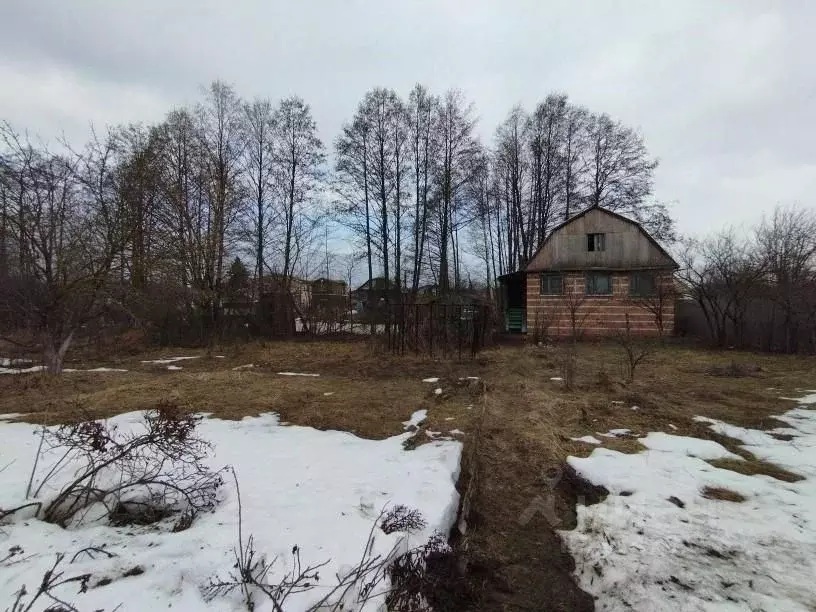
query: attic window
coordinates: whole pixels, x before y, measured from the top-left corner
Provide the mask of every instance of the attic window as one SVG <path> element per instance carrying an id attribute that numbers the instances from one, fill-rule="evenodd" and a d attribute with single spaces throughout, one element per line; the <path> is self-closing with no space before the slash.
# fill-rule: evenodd
<path id="1" fill-rule="evenodd" d="M 588 233 L 587 236 L 587 250 L 590 252 L 597 252 L 605 250 L 605 234 L 601 233 Z"/>

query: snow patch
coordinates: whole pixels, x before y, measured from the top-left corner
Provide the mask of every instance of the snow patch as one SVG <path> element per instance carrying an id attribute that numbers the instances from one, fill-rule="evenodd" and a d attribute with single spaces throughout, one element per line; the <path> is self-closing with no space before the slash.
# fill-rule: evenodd
<path id="1" fill-rule="evenodd" d="M 215 444 L 212 466 L 234 465 L 242 493 L 244 539 L 253 534 L 256 549 L 271 558 L 279 557 L 269 577 L 273 581 L 280 578 L 290 564 L 292 547 L 298 545 L 304 564 L 328 562 L 321 570 L 319 587 L 287 598 L 286 612 L 302 612 L 320 598 L 339 571 L 357 564 L 379 510 L 399 504 L 421 511 L 428 526 L 409 537 L 396 533 L 389 535 L 376 531 L 372 554 L 385 554 L 402 541 L 416 547 L 437 531 L 447 533 L 455 521 L 459 500 L 456 488 L 462 444 L 455 441 L 436 441 L 408 451 L 402 445 L 412 434 L 405 433 L 380 441 L 362 439 L 346 432 L 322 431 L 300 426 L 281 427 L 276 415 L 267 414 L 238 421 L 204 419 L 199 426 L 201 435 Z M 200 515 L 188 530 L 177 533 L 151 527 L 116 528 L 101 524 L 68 530 L 36 520 L 18 519 L 1 527 L 2 551 L 18 545 L 25 550 L 13 567 L 0 571 L 0 602 L 10 602 L 23 584 L 35 590 L 58 551 L 67 553 L 67 560 L 82 548 L 103 546 L 116 557 L 81 555 L 76 562 L 65 566 L 68 576 L 90 573 L 92 586 L 106 576 L 114 581 L 79 595 L 73 582 L 53 593 L 82 610 L 108 609 L 124 601 L 129 610 L 173 609 L 183 612 L 243 609 L 238 594 L 204 602 L 200 589 L 216 572 L 225 575 L 232 567 L 237 534 L 238 505 L 233 485 L 223 486 L 224 499 L 212 514 Z M 24 502 L 25 485 L 39 439 L 36 425 L 24 423 L 0 423 L 0 443 L 5 467 L 0 472 L 0 507 L 15 507 Z M 129 413 L 111 419 L 120 430 L 127 431 L 142 419 L 139 413 Z M 370 612 L 384 606 L 382 595 L 374 597 L 363 610 Z M 59 474 L 56 486 L 64 485 L 74 471 L 70 465 Z M 145 570 L 143 574 L 122 578 L 124 572 L 138 565 Z M 266 602 L 258 610 L 272 610 Z"/>
<path id="2" fill-rule="evenodd" d="M 628 435 L 632 433 L 630 429 L 612 429 L 605 433 L 596 432 L 597 435 L 608 438 L 613 438 L 622 437 Z"/>
<path id="3" fill-rule="evenodd" d="M 8 368 L 4 367 L 0 367 L 0 374 L 18 374 L 31 373 L 42 372 L 46 370 L 45 366 L 39 365 L 26 368 L 20 368 L 14 367 Z"/>
<path id="4" fill-rule="evenodd" d="M 422 382 L 427 383 L 436 383 L 441 379 L 437 377 L 432 377 L 430 378 L 426 378 L 422 380 Z"/>
<path id="5" fill-rule="evenodd" d="M 589 435 L 580 437 L 572 438 L 571 440 L 590 444 L 597 445 L 603 444 L 602 442 L 593 436 Z"/>
<path id="6" fill-rule="evenodd" d="M 254 364 L 243 364 L 245 365 L 240 365 L 232 368 L 233 371 L 245 369 L 250 369 L 255 367 Z"/>
<path id="7" fill-rule="evenodd" d="M 714 467 L 703 459 L 735 456 L 715 442 L 655 432 L 639 439 L 649 449 L 633 455 L 598 447 L 588 458 L 568 457 L 568 462 L 582 478 L 607 488 L 610 494 L 602 503 L 577 507 L 577 529 L 560 533 L 575 560 L 579 586 L 597 598 L 598 610 L 809 610 L 814 604 L 812 581 L 816 555 L 816 412 L 798 408 L 778 417 L 798 433 L 794 441 L 779 440 L 765 433 L 699 417 L 714 430 L 744 441 L 746 451 L 807 478 L 792 484 L 766 476 L 750 476 Z M 723 487 L 746 498 L 740 503 L 703 498 L 704 487 Z"/>
<path id="8" fill-rule="evenodd" d="M 318 377 L 321 375 L 317 373 L 310 373 L 288 372 L 277 372 L 278 375 L 286 376 L 290 376 L 313 377 Z"/>
<path id="9" fill-rule="evenodd" d="M 414 412 L 411 416 L 409 420 L 403 422 L 404 429 L 414 428 L 418 427 L 427 417 L 427 409 L 423 409 Z"/>
<path id="10" fill-rule="evenodd" d="M 169 365 L 165 367 L 167 368 L 165 369 L 173 371 L 178 371 L 183 369 L 183 367 L 174 365 Z"/>
<path id="11" fill-rule="evenodd" d="M 434 394 L 438 396 L 441 395 L 442 395 L 443 391 L 441 388 L 437 388 L 434 390 Z"/>
<path id="12" fill-rule="evenodd" d="M 646 436 L 638 439 L 641 444 L 654 451 L 660 451 L 696 457 L 705 460 L 726 459 L 743 460 L 743 458 L 729 451 L 717 442 L 690 437 L 673 435 L 661 432 L 651 432 Z"/>
<path id="13" fill-rule="evenodd" d="M 179 356 L 177 357 L 172 357 L 163 359 L 151 360 L 142 360 L 141 363 L 148 364 L 165 365 L 173 363 L 180 361 L 196 359 L 200 359 L 200 356 Z"/>

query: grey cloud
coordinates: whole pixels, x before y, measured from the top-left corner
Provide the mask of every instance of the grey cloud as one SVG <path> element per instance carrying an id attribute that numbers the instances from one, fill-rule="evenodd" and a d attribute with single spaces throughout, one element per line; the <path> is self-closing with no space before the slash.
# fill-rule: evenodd
<path id="1" fill-rule="evenodd" d="M 389 86 L 405 94 L 417 80 L 436 90 L 460 87 L 476 105 L 482 138 L 489 143 L 496 125 L 516 102 L 531 107 L 551 90 L 560 90 L 594 110 L 605 111 L 642 131 L 653 154 L 661 159 L 655 196 L 672 203 L 682 232 L 699 232 L 713 225 L 755 219 L 778 201 L 813 205 L 816 130 L 812 117 L 816 86 L 810 63 L 816 52 L 811 29 L 816 21 L 816 5 L 809 2 L 710 1 L 548 2 L 532 1 L 284 1 L 142 0 L 138 2 L 99 0 L 5 0 L 0 10 L 0 117 L 47 135 L 60 131 L 80 139 L 90 122 L 154 121 L 171 107 L 196 100 L 200 86 L 218 77 L 234 84 L 241 95 L 279 98 L 296 92 L 311 104 L 325 141 L 330 142 L 368 87 Z"/>

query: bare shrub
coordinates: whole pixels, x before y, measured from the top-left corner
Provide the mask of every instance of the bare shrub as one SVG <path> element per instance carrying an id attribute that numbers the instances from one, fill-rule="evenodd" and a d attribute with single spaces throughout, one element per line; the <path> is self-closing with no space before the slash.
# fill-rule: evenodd
<path id="1" fill-rule="evenodd" d="M 532 329 L 532 339 L 535 344 L 545 343 L 550 338 L 550 329 L 554 324 L 560 315 L 558 309 L 554 307 L 549 307 L 544 310 L 537 310 L 535 314 Z"/>
<path id="2" fill-rule="evenodd" d="M 395 558 L 388 571 L 391 582 L 391 586 L 386 599 L 387 608 L 396 612 L 423 612 L 432 610 L 429 600 L 440 587 L 436 582 L 449 572 L 439 572 L 439 577 L 436 572 L 439 565 L 450 565 L 453 561 L 453 551 L 442 534 L 437 533 L 424 545 L 409 551 Z M 442 591 L 450 589 L 449 583 L 442 586 Z"/>
<path id="3" fill-rule="evenodd" d="M 388 534 L 396 532 L 411 532 L 423 529 L 427 524 L 419 511 L 415 509 L 411 509 L 403 505 L 396 505 L 385 515 L 380 523 L 380 527 L 384 533 Z"/>
<path id="4" fill-rule="evenodd" d="M 66 578 L 64 571 L 57 570 L 66 556 L 62 553 L 58 553 L 51 568 L 44 573 L 36 590 L 30 593 L 24 584 L 15 594 L 15 598 L 7 612 L 30 612 L 34 610 L 35 604 L 50 601 L 54 604 L 45 608 L 46 612 L 79 612 L 77 608 L 56 596 L 54 590 L 67 584 L 77 583 L 79 593 L 86 593 L 91 574 L 83 574 Z"/>
<path id="5" fill-rule="evenodd" d="M 559 368 L 559 372 L 564 386 L 567 390 L 574 390 L 577 367 L 577 347 L 575 342 L 569 342 L 561 347 L 557 354 L 557 360 Z"/>
<path id="6" fill-rule="evenodd" d="M 385 533 L 412 531 L 423 528 L 427 523 L 418 511 L 399 505 L 388 511 L 382 511 L 370 529 L 360 560 L 353 568 L 335 576 L 335 582 L 320 599 L 308 608 L 306 612 L 341 612 L 360 608 L 373 598 L 385 594 L 389 609 L 398 612 L 417 612 L 430 609 L 423 603 L 422 589 L 428 561 L 435 553 L 450 550 L 442 535 L 435 536 L 423 546 L 399 553 L 404 541 L 399 542 L 386 554 L 374 554 L 375 533 L 378 527 Z M 270 572 L 275 566 L 277 557 L 271 559 L 256 549 L 253 534 L 244 541 L 240 489 L 237 477 L 233 471 L 239 508 L 237 545 L 234 549 L 235 565 L 226 576 L 213 576 L 203 588 L 204 599 L 209 602 L 235 592 L 240 592 L 247 610 L 251 612 L 259 603 L 258 598 L 271 603 L 274 612 L 283 612 L 285 604 L 290 595 L 311 590 L 321 581 L 320 571 L 329 561 L 303 566 L 298 545 L 292 548 L 292 569 L 276 580 L 270 580 Z M 393 582 L 387 591 L 376 590 L 389 576 Z"/>
<path id="7" fill-rule="evenodd" d="M 625 313 L 625 325 L 623 330 L 618 330 L 615 336 L 616 341 L 623 351 L 624 357 L 623 366 L 625 378 L 627 383 L 631 383 L 634 379 L 637 366 L 646 358 L 653 353 L 653 347 L 642 339 L 638 338 L 632 333 L 629 314 Z"/>
<path id="8" fill-rule="evenodd" d="M 43 520 L 65 526 L 75 519 L 80 518 L 93 506 L 104 508 L 104 515 L 114 525 L 149 524 L 180 512 L 187 527 L 197 513 L 213 509 L 217 501 L 217 492 L 223 481 L 221 474 L 206 467 L 203 462 L 211 450 L 211 445 L 196 435 L 196 427 L 200 419 L 182 412 L 172 404 L 164 403 L 155 410 L 145 414 L 140 429 L 134 432 L 124 432 L 107 422 L 89 421 L 44 430 L 41 439 L 45 447 L 60 452 L 59 459 L 50 466 L 34 491 L 34 497 L 38 497 L 44 486 L 70 463 L 81 466 L 50 502 L 40 508 L 37 513 Z"/>

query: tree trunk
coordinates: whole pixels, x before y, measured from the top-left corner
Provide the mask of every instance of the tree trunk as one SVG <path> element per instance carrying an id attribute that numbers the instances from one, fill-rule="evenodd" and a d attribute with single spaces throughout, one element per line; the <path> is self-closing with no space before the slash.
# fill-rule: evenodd
<path id="1" fill-rule="evenodd" d="M 63 367 L 64 357 L 68 350 L 73 339 L 74 331 L 72 330 L 67 337 L 62 340 L 57 347 L 59 340 L 54 334 L 48 333 L 45 339 L 44 364 L 48 373 L 54 375 L 61 374 Z"/>

